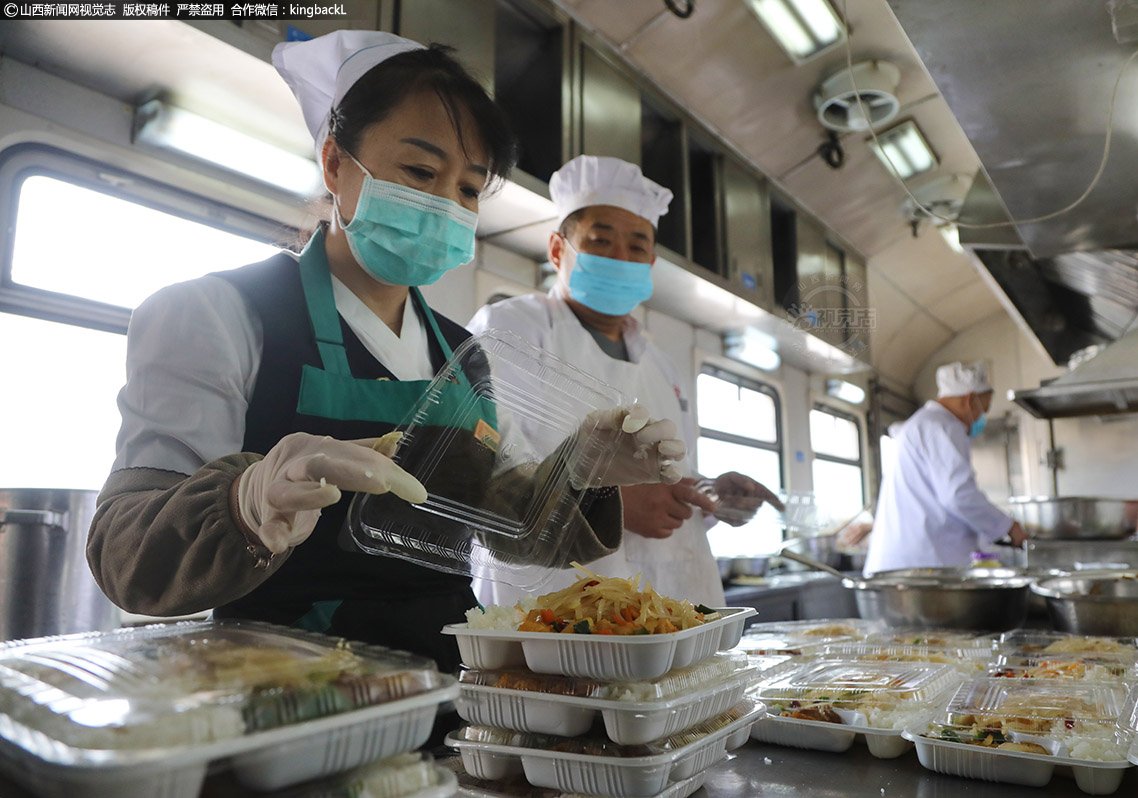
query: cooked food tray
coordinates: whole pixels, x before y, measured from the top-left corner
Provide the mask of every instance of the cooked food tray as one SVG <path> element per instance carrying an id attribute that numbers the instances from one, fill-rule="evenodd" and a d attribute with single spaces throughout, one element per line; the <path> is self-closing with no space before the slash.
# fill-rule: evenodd
<path id="1" fill-rule="evenodd" d="M 993 654 L 990 646 L 972 647 L 919 645 L 853 643 L 839 643 L 826 646 L 821 656 L 827 659 L 892 662 L 922 662 L 951 665 L 966 677 L 981 675 L 986 671 Z"/>
<path id="2" fill-rule="evenodd" d="M 1041 659 L 1068 656 L 1078 656 L 1088 661 L 1115 662 L 1133 665 L 1138 663 L 1138 639 L 1127 637 L 1094 636 L 1018 630 L 1003 634 L 995 645 L 997 654 L 1001 655 L 1008 665 L 1036 665 Z"/>
<path id="3" fill-rule="evenodd" d="M 444 761 L 444 765 L 452 771 L 457 778 L 458 790 L 457 794 L 463 798 L 603 798 L 574 792 L 566 792 L 555 789 L 531 786 L 524 778 L 524 774 L 503 780 L 491 781 L 476 778 L 467 773 L 463 766 L 461 757 L 454 757 Z M 701 788 L 706 780 L 706 769 L 688 778 L 673 782 L 653 798 L 686 798 Z"/>
<path id="4" fill-rule="evenodd" d="M 902 730 L 914 720 L 934 713 L 938 699 L 962 680 L 952 665 L 917 662 L 813 660 L 798 663 L 761 679 L 749 695 L 768 704 L 764 720 L 752 728 L 752 737 L 759 741 L 794 747 L 841 753 L 849 749 L 858 735 L 863 736 L 872 754 L 879 758 L 895 758 L 912 747 L 902 736 Z"/>
<path id="5" fill-rule="evenodd" d="M 654 679 L 675 668 L 683 668 L 701 661 L 716 652 L 732 648 L 739 642 L 746 619 L 756 614 L 754 608 L 726 608 L 716 610 L 722 617 L 692 628 L 668 633 L 645 635 L 605 635 L 507 631 L 492 629 L 472 629 L 465 623 L 445 626 L 442 633 L 456 636 L 462 661 L 467 667 L 483 670 L 500 670 L 527 666 L 533 672 L 582 677 L 610 681 L 634 681 Z"/>
<path id="6" fill-rule="evenodd" d="M 484 726 L 468 726 L 448 736 L 446 742 L 459 749 L 466 771 L 477 778 L 488 780 L 504 779 L 522 774 L 530 785 L 571 792 L 627 798 L 658 795 L 673 782 L 679 782 L 705 770 L 722 759 L 725 753 L 745 743 L 751 728 L 761 714 L 761 705 L 745 700 L 725 714 L 648 745 L 623 746 L 601 738 L 571 738 L 516 732 Z"/>
<path id="7" fill-rule="evenodd" d="M 438 672 L 434 662 L 402 652 L 355 644 L 299 630 L 252 622 L 224 621 L 179 623 L 13 642 L 0 645 L 0 766 L 33 790 L 48 797 L 196 798 L 210 762 L 225 758 L 244 786 L 268 791 L 343 771 L 417 748 L 427 739 L 439 704 L 458 697 L 457 681 Z"/>
<path id="8" fill-rule="evenodd" d="M 631 745 L 660 739 L 723 713 L 738 703 L 758 671 L 741 655 L 718 654 L 696 665 L 672 671 L 656 680 L 636 683 L 615 683 L 519 671 L 489 671 L 467 670 L 459 674 L 461 694 L 457 706 L 460 715 L 470 723 L 522 731 L 571 737 L 587 733 L 599 716 L 609 738 L 617 743 Z"/>
<path id="9" fill-rule="evenodd" d="M 775 622 L 754 624 L 747 628 L 738 645 L 738 649 L 755 656 L 782 655 L 808 655 L 821 653 L 826 645 L 839 642 L 852 642 L 862 640 L 876 626 L 861 619 L 840 619 L 828 621 Z"/>
<path id="10" fill-rule="evenodd" d="M 1013 680 L 997 677 L 983 677 L 962 684 L 941 711 L 905 730 L 905 737 L 915 742 L 922 766 L 938 772 L 985 780 L 1036 786 L 1048 784 L 1057 765 L 1070 766 L 1080 790 L 1089 794 L 1108 794 L 1116 791 L 1129 764 L 1126 758 L 1132 735 L 1118 720 L 1134 702 L 1126 684 L 1045 680 Z"/>

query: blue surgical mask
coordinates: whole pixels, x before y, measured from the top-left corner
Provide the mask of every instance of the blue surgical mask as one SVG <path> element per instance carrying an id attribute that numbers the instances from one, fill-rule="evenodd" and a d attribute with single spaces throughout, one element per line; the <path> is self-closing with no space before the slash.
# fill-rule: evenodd
<path id="1" fill-rule="evenodd" d="M 650 264 L 626 261 L 585 253 L 576 253 L 569 277 L 569 292 L 571 298 L 599 313 L 616 316 L 626 315 L 651 296 L 653 289 Z M 566 240 L 566 248 L 572 251 L 572 247 Z"/>
<path id="2" fill-rule="evenodd" d="M 450 200 L 395 183 L 376 179 L 349 153 L 348 157 L 363 172 L 364 178 L 352 220 L 345 225 L 336 198 L 335 209 L 338 223 L 345 231 L 349 247 L 358 264 L 379 282 L 393 285 L 418 286 L 433 284 L 446 272 L 471 261 L 474 257 L 477 214 Z"/>
<path id="3" fill-rule="evenodd" d="M 971 424 L 969 432 L 970 437 L 974 438 L 980 435 L 985 428 L 987 419 L 986 417 L 986 413 L 982 413 L 978 419 Z"/>

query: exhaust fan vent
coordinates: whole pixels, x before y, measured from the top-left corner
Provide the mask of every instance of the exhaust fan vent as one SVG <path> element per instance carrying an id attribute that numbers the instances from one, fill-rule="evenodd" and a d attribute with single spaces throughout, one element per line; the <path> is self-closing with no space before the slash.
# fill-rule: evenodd
<path id="1" fill-rule="evenodd" d="M 827 128 L 841 132 L 863 132 L 886 124 L 896 116 L 900 108 L 900 102 L 894 93 L 900 81 L 900 70 L 894 65 L 885 61 L 875 60 L 857 63 L 850 69 L 843 69 L 822 82 L 814 94 L 814 104 L 817 110 L 819 121 Z"/>
<path id="2" fill-rule="evenodd" d="M 932 220 L 936 226 L 947 223 L 943 220 L 957 220 L 972 181 L 966 175 L 954 174 L 938 176 L 913 188 L 912 193 L 919 200 L 921 205 L 930 210 L 939 217 Z M 906 197 L 901 207 L 901 213 L 910 222 L 919 221 L 929 218 L 928 214 L 916 205 L 911 197 Z"/>

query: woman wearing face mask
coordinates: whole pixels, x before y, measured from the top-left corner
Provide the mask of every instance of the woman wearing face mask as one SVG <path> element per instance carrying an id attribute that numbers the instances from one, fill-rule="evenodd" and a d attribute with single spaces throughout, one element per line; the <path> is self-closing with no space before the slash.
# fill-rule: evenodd
<path id="1" fill-rule="evenodd" d="M 434 657 L 445 670 L 457 667 L 457 649 L 439 630 L 475 604 L 468 579 L 394 559 L 371 556 L 340 544 L 339 535 L 352 492 L 391 493 L 412 503 L 426 499 L 426 488 L 391 460 L 392 447 L 372 442 L 398 425 L 454 349 L 470 336 L 462 327 L 432 312 L 416 288 L 473 259 L 479 196 L 513 165 L 514 142 L 499 110 L 445 48 L 423 46 L 387 33 L 345 30 L 315 40 L 277 45 L 272 61 L 298 98 L 315 141 L 334 212 L 299 255 L 280 253 L 267 261 L 168 287 L 136 309 L 128 333 L 127 382 L 118 399 L 123 417 L 114 469 L 102 491 L 88 542 L 88 558 L 96 578 L 113 601 L 131 612 L 174 616 L 215 608 L 215 616 L 268 620 L 400 648 Z M 639 407 L 613 410 L 610 421 L 624 428 L 608 485 L 643 476 L 645 457 L 656 479 L 673 479 L 669 457 L 678 443 L 671 422 L 651 422 Z M 620 541 L 620 497 L 608 490 L 581 520 L 593 558 L 616 548 Z"/>

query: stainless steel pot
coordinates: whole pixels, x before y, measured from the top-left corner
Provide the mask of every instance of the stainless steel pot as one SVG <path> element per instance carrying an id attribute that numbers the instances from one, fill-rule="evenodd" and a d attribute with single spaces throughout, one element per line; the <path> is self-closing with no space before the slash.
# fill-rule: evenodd
<path id="1" fill-rule="evenodd" d="M 807 556 L 834 569 L 841 563 L 842 553 L 838 551 L 836 537 L 831 534 L 829 535 L 796 537 L 787 539 L 782 545 L 781 550 L 790 550 Z"/>
<path id="2" fill-rule="evenodd" d="M 732 576 L 742 576 L 761 577 L 766 575 L 769 569 L 769 557 L 763 556 L 758 556 L 754 557 L 732 557 Z"/>
<path id="3" fill-rule="evenodd" d="M 1053 625 L 1057 631 L 1097 635 L 1138 636 L 1138 571 L 1098 571 L 1066 575 L 1038 581 L 1031 590 L 1046 600 Z"/>
<path id="4" fill-rule="evenodd" d="M 17 489 L 0 491 L 0 640 L 115 629 L 121 625 L 121 610 L 109 601 L 95 582 L 87 563 L 85 553 L 87 533 L 94 514 L 97 491 Z"/>
<path id="5" fill-rule="evenodd" d="M 1138 501 L 1128 501 L 1087 497 L 1015 497 L 1009 500 L 1009 507 L 1028 535 L 1035 538 L 1058 539 L 1122 539 L 1134 535 L 1138 524 Z"/>
<path id="6" fill-rule="evenodd" d="M 982 631 L 1004 631 L 1021 625 L 1026 618 L 1031 579 L 1013 569 L 983 568 L 924 568 L 884 571 L 863 579 L 845 578 L 842 585 L 853 590 L 861 618 L 880 620 L 891 626 L 964 629 Z"/>

